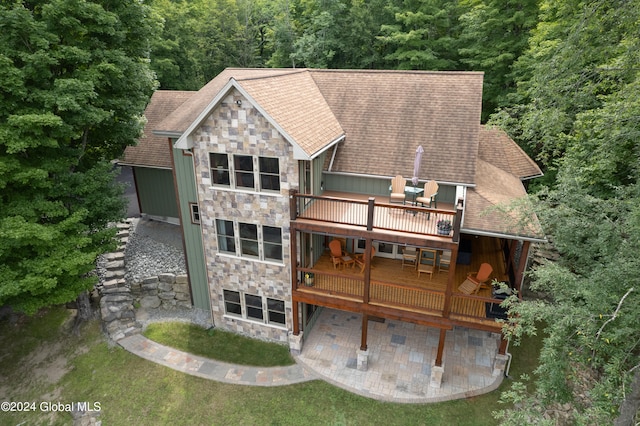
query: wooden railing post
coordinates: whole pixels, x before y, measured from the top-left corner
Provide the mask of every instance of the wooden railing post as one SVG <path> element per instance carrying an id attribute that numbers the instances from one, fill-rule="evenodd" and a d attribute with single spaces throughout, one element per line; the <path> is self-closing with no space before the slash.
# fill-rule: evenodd
<path id="1" fill-rule="evenodd" d="M 364 264 L 364 280 L 363 303 L 368 305 L 370 298 L 370 279 L 371 275 L 370 273 L 371 263 L 372 241 L 369 237 L 365 241 Z"/>
<path id="2" fill-rule="evenodd" d="M 375 202 L 375 198 L 373 197 L 369 197 L 368 200 L 368 204 L 367 225 L 367 230 L 372 232 L 373 228 L 374 210 Z"/>
<path id="3" fill-rule="evenodd" d="M 460 236 L 460 232 L 462 216 L 463 208 L 463 200 L 459 199 L 457 203 L 456 209 L 456 213 L 454 221 L 453 234 L 452 241 L 456 243 L 459 242 Z"/>
<path id="4" fill-rule="evenodd" d="M 289 190 L 289 198 L 290 220 L 293 220 L 292 221 L 297 219 L 297 208 L 298 202 L 297 204 L 298 196 L 297 198 L 298 190 L 294 188 Z"/>

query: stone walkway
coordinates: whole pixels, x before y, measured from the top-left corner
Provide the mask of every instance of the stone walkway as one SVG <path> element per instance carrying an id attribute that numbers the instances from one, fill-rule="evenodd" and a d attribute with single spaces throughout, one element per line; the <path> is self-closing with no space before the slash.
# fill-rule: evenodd
<path id="1" fill-rule="evenodd" d="M 359 345 L 361 321 L 359 315 L 351 313 L 327 309 L 322 312 L 313 329 L 306 338 L 302 353 L 295 357 L 297 364 L 291 366 L 267 368 L 233 365 L 189 354 L 154 342 L 141 335 L 129 336 L 117 341 L 123 348 L 145 359 L 191 375 L 231 384 L 261 386 L 280 386 L 320 379 L 354 393 L 378 400 L 403 403 L 429 403 L 471 397 L 495 390 L 503 380 L 502 372 L 495 373 L 493 366 L 499 342 L 499 335 L 463 328 L 457 328 L 448 332 L 444 357 L 444 375 L 442 385 L 436 388 L 430 386 L 430 375 L 439 335 L 438 330 L 397 321 L 369 322 L 369 358 L 367 372 L 356 369 L 356 353 Z"/>
<path id="2" fill-rule="evenodd" d="M 160 344 L 150 340 L 139 334 L 123 338 L 117 342 L 126 350 L 143 358 L 156 363 L 191 375 L 226 383 L 241 385 L 266 386 L 277 386 L 293 384 L 318 379 L 309 370 L 297 364 L 285 367 L 253 367 L 234 365 L 201 357 L 180 351 Z"/>

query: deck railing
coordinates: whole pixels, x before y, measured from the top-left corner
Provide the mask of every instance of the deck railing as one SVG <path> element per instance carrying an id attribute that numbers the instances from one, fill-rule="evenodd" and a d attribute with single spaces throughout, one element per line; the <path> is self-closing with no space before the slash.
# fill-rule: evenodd
<path id="1" fill-rule="evenodd" d="M 459 232 L 461 213 L 460 209 L 456 212 L 427 208 L 415 205 L 376 203 L 373 197 L 366 201 L 336 197 L 316 196 L 292 192 L 291 197 L 291 204 L 292 220 L 300 218 L 331 223 L 363 227 L 369 230 L 382 230 L 408 232 L 414 234 L 444 237 L 449 237 L 457 241 L 457 236 Z M 452 230 L 444 233 L 437 228 L 440 221 L 449 221 Z"/>
<path id="2" fill-rule="evenodd" d="M 371 305 L 390 307 L 398 310 L 416 312 L 432 316 L 443 316 L 446 296 L 446 292 L 409 285 L 404 285 L 372 280 L 370 284 L 369 297 L 364 294 L 364 277 L 360 275 L 356 276 L 315 270 L 310 268 L 299 269 L 301 278 L 298 282 L 296 290 L 308 291 L 324 295 L 345 298 L 363 303 L 366 298 Z M 500 304 L 501 300 L 493 299 L 475 295 L 468 295 L 455 293 L 451 295 L 450 316 L 473 322 L 492 320 L 486 316 L 486 306 L 491 303 Z M 305 275 L 313 278 L 313 282 L 305 282 Z"/>

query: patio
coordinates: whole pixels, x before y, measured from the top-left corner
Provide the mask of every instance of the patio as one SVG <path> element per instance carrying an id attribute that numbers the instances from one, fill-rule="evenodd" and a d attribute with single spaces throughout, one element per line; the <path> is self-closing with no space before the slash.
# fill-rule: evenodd
<path id="1" fill-rule="evenodd" d="M 444 376 L 440 387 L 430 386 L 431 370 L 438 346 L 439 330 L 409 323 L 390 320 L 369 322 L 368 371 L 359 371 L 356 367 L 356 354 L 359 348 L 362 321 L 360 314 L 325 308 L 320 314 L 313 328 L 305 333 L 302 351 L 296 358 L 298 362 L 329 382 L 346 390 L 367 397 L 386 401 L 404 403 L 425 403 L 472 397 L 495 390 L 502 383 L 503 373 L 494 373 L 493 366 L 500 342 L 499 334 L 459 327 L 455 327 L 447 332 L 444 353 Z"/>

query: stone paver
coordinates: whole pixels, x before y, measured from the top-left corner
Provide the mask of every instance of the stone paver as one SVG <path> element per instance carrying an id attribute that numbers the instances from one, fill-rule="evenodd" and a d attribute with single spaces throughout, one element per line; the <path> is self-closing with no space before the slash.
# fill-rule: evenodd
<path id="1" fill-rule="evenodd" d="M 280 386 L 321 379 L 354 393 L 378 400 L 405 403 L 421 403 L 436 402 L 469 397 L 495 390 L 502 381 L 503 375 L 493 376 L 493 365 L 499 343 L 499 335 L 462 328 L 456 328 L 447 332 L 444 360 L 443 382 L 439 388 L 430 387 L 431 371 L 437 347 L 437 330 L 421 326 L 388 320 L 383 323 L 369 322 L 368 343 L 369 355 L 367 372 L 358 370 L 356 361 L 360 340 L 361 321 L 359 314 L 325 309 L 318 319 L 314 328 L 305 339 L 301 354 L 295 357 L 297 364 L 291 366 L 266 368 L 233 365 L 185 353 L 152 341 L 139 334 L 126 337 L 118 341 L 123 348 L 143 358 L 185 373 L 225 383 L 259 386 Z"/>

